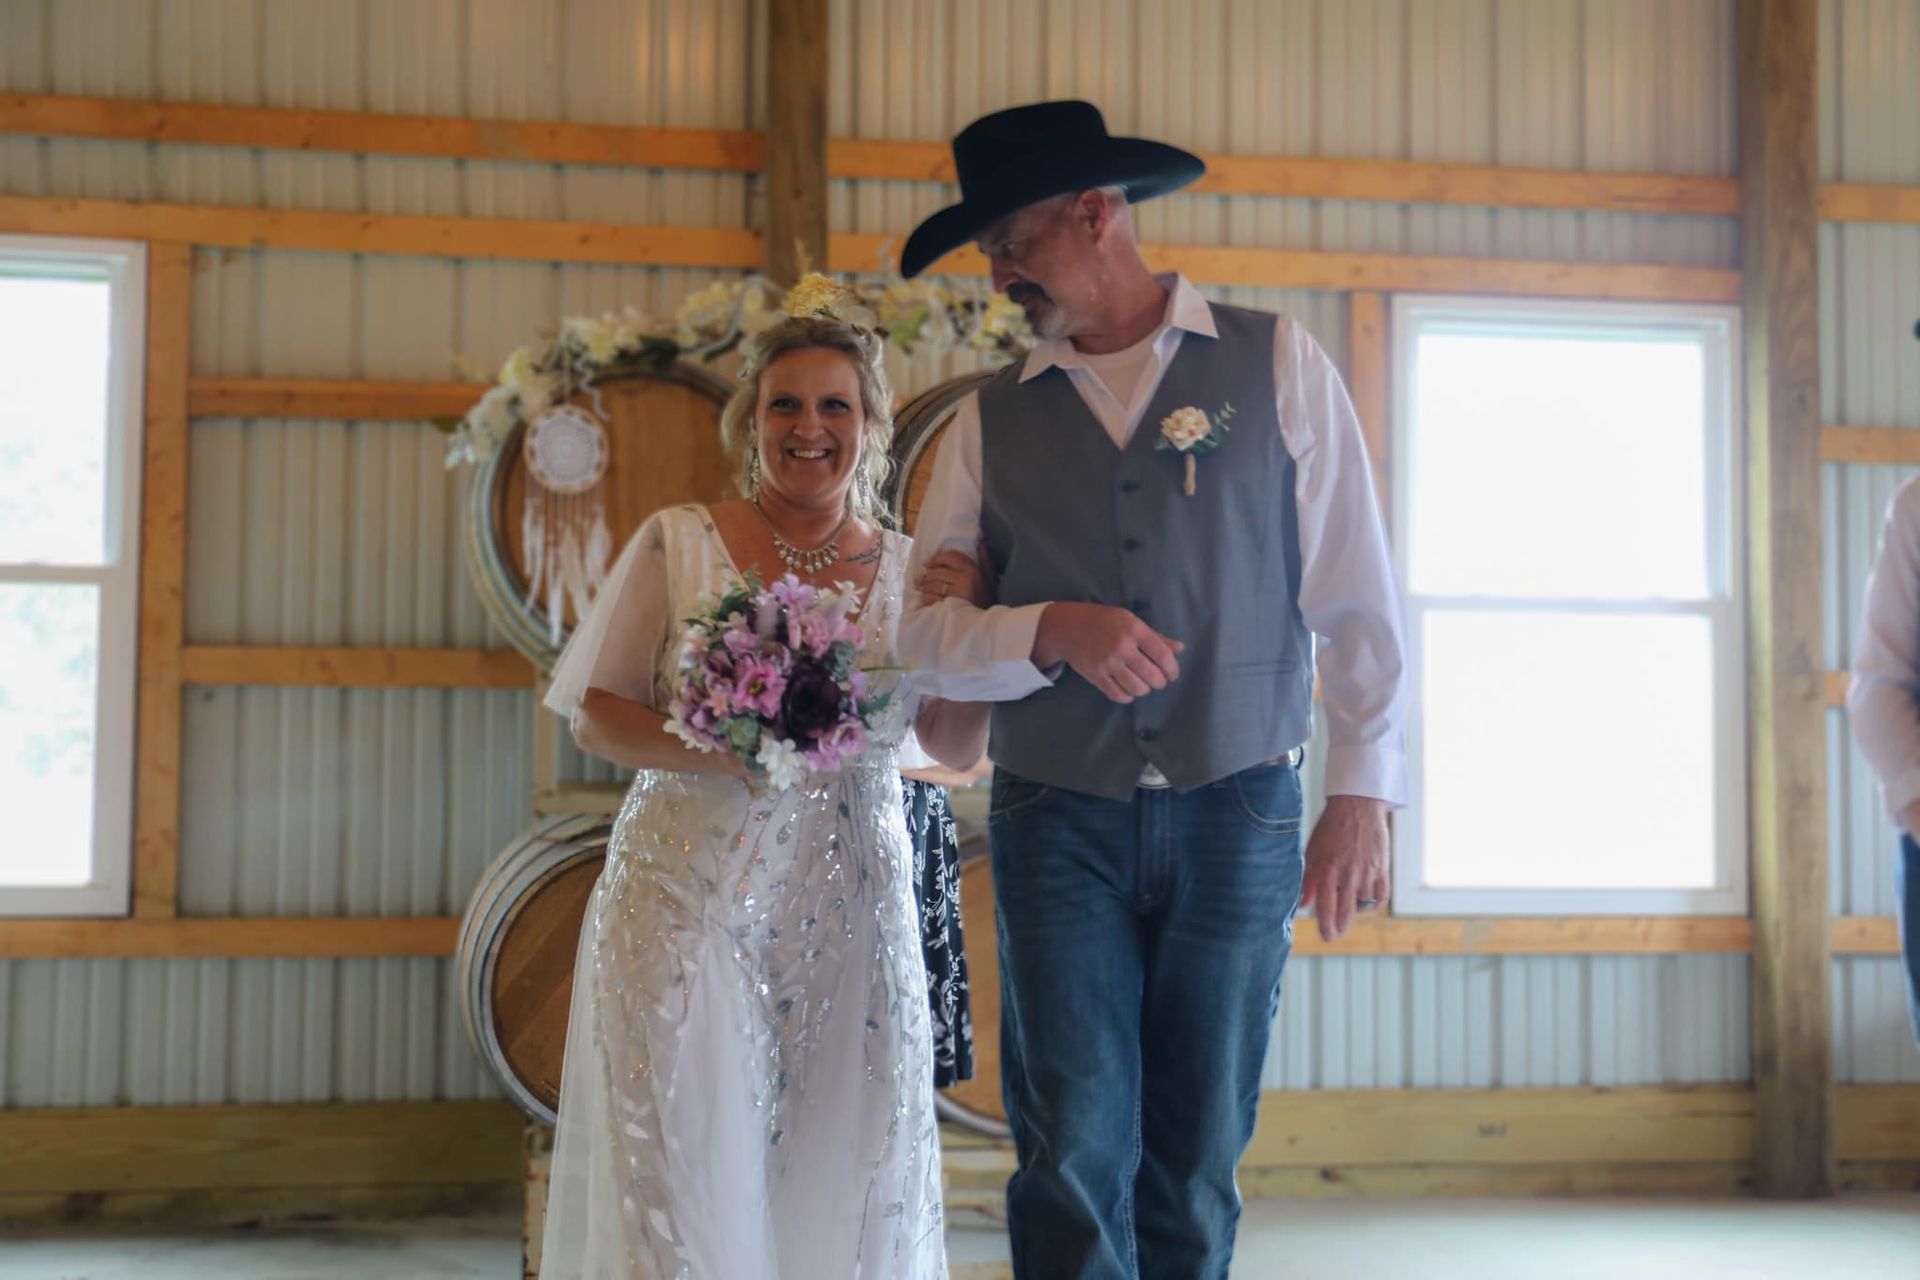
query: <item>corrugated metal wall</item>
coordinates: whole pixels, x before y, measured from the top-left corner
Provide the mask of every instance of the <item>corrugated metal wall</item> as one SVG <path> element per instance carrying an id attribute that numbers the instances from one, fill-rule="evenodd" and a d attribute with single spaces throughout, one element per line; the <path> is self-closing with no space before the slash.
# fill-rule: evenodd
<path id="1" fill-rule="evenodd" d="M 1111 127 L 1209 151 L 1726 174 L 1736 167 L 1732 5 L 1728 0 L 1097 0 L 1030 5 L 1014 0 L 844 0 L 834 6 L 832 128 L 838 136 L 944 139 L 981 113 L 1042 97 L 1085 97 L 1102 107 Z M 1266 1083 L 1273 1088 L 1616 1084 L 1738 1080 L 1749 1076 L 1747 975 L 1744 957 L 1296 959 L 1290 967 Z M 1736 266 L 1739 229 L 1733 220 L 1181 195 L 1141 207 L 1137 222 L 1147 242 Z M 831 208 L 834 230 L 904 235 L 920 217 L 954 199 L 952 189 L 926 184 L 837 181 Z M 1302 321 L 1344 367 L 1348 315 L 1344 294 L 1236 288 L 1209 291 L 1226 301 L 1287 312 Z M 909 393 L 960 371 L 959 361 L 923 357 L 895 368 Z"/>
<path id="2" fill-rule="evenodd" d="M 407 3 L 0 0 L 0 89 L 293 107 L 697 127 L 749 127 L 757 112 L 762 12 L 752 0 L 411 0 Z M 530 695 L 512 691 L 194 689 L 185 708 L 182 911 L 201 915 L 458 914 L 482 868 L 530 819 Z M 0 1101 L 6 1105 L 457 1098 L 491 1092 L 465 1043 L 447 961 L 0 962 Z M 219 644 L 498 646 L 468 584 L 458 545 L 458 475 L 444 471 L 440 439 L 412 424 L 198 420 L 191 431 L 188 641 Z M 488 365 L 566 313 L 669 308 L 714 272 L 205 250 L 196 259 L 193 365 L 197 375 L 446 379 L 458 354 Z M 284 153 L 0 137 L 0 189 L 11 193 L 154 199 L 279 208 L 743 227 L 750 224 L 753 184 L 746 177 Z"/>
<path id="3" fill-rule="evenodd" d="M 1920 348 L 1914 329 L 1920 314 L 1920 226 L 1825 224 L 1820 231 L 1822 419 L 1834 424 L 1920 428 Z M 1827 0 L 1821 5 L 1820 158 L 1823 181 L 1920 185 L 1920 0 Z M 1834 911 L 1848 914 L 1887 915 L 1893 912 L 1893 834 L 1869 769 L 1850 739 L 1843 710 L 1829 711 L 1830 827 Z M 1846 666 L 1882 518 L 1893 491 L 1914 472 L 1909 468 L 1879 465 L 1828 465 L 1824 470 L 1827 655 L 1832 666 Z M 1895 959 L 1858 957 L 1835 961 L 1834 998 L 1838 1076 L 1845 1082 L 1920 1082 L 1920 1059 L 1909 1024 L 1904 978 Z"/>
<path id="4" fill-rule="evenodd" d="M 1735 168 L 1732 0 L 978 0 L 842 0 L 834 5 L 832 129 L 852 136 L 942 138 L 981 112 L 1037 97 L 1079 95 L 1101 103 L 1114 127 L 1212 150 L 1722 174 Z M 402 6 L 342 0 L 0 0 L 0 89 L 445 114 L 716 127 L 756 126 L 763 116 L 764 28 L 754 0 L 415 0 Z M 456 911 L 485 859 L 526 821 L 528 695 L 509 692 L 197 690 L 188 705 L 183 900 L 191 913 Z M 429 960 L 0 963 L 0 1096 L 8 1104 L 466 1096 L 484 1088 L 459 1035 L 446 964 Z M 1747 1074 L 1747 989 L 1742 957 L 1300 959 L 1292 967 L 1267 1083 L 1287 1088 L 1740 1080 Z M 195 642 L 491 645 L 456 554 L 455 485 L 419 429 L 404 425 L 211 421 L 194 425 L 188 628 Z M 199 374 L 442 378 L 455 352 L 486 364 L 564 312 L 669 305 L 713 273 L 224 251 L 200 255 L 194 357 Z M 340 210 L 745 226 L 756 219 L 754 184 L 737 177 L 0 138 L 0 190 Z M 1142 209 L 1143 236 L 1154 241 L 1727 266 L 1737 261 L 1731 220 L 1181 196 Z M 1897 303 L 1920 295 L 1920 230 L 1863 227 L 1824 231 L 1826 411 L 1833 421 L 1920 425 L 1920 390 Z M 1914 182 L 1916 0 L 1836 0 L 1825 7 L 1822 138 L 1830 177 Z M 1845 1078 L 1920 1078 L 1902 1040 L 1890 961 L 1842 961 L 1835 978 Z M 1834 724 L 1836 909 L 1885 911 L 1884 845 L 1838 721 Z M 1890 473 L 1829 474 L 1835 661 Z M 836 182 L 834 229 L 901 234 L 951 195 L 934 185 Z M 1292 312 L 1345 360 L 1343 296 L 1235 288 L 1227 299 Z M 907 393 L 971 366 L 971 357 L 919 358 L 895 369 Z"/>

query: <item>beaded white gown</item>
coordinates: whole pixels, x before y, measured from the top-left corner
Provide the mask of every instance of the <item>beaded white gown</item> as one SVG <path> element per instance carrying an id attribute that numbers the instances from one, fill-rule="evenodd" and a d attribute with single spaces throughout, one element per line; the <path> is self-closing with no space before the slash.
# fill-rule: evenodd
<path id="1" fill-rule="evenodd" d="M 782 792 L 760 794 L 722 774 L 643 771 L 626 796 L 586 918 L 578 953 L 544 1236 L 542 1280 L 933 1280 L 946 1276 L 928 1008 L 898 770 L 911 700 L 896 697 L 866 754 L 843 771 Z M 658 512 L 632 539 L 557 668 L 547 704 L 569 715 L 589 686 L 665 708 L 680 621 L 737 573 L 707 511 L 694 505 Z M 860 617 L 866 639 L 861 666 L 889 666 L 910 543 L 883 532 L 881 560 Z"/>

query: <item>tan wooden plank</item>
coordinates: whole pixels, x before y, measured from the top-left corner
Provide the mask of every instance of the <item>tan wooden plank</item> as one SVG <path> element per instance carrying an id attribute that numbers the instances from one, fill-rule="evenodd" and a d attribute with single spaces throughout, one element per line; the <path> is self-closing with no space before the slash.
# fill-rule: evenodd
<path id="1" fill-rule="evenodd" d="M 1821 456 L 1823 462 L 1842 463 L 1920 465 L 1920 428 L 1828 425 L 1821 431 Z"/>
<path id="2" fill-rule="evenodd" d="M 525 658 L 512 650 L 345 647 L 341 648 L 195 645 L 184 649 L 182 668 L 185 681 L 192 684 L 345 687 L 511 688 L 529 685 L 534 671 Z"/>
<path id="3" fill-rule="evenodd" d="M 0 1193 L 105 1192 L 191 1188 L 406 1185 L 511 1181 L 520 1177 L 520 1115 L 504 1102 L 487 1102 L 15 1110 L 0 1114 Z"/>
<path id="4" fill-rule="evenodd" d="M 1203 154 L 1209 173 L 1189 189 L 1204 194 L 1401 203 L 1549 208 L 1638 213 L 1735 215 L 1740 207 L 1737 178 L 1645 173 L 1613 173 L 1307 157 Z M 837 138 L 831 143 L 830 162 L 833 177 L 877 180 L 955 182 L 948 143 Z"/>
<path id="5" fill-rule="evenodd" d="M 767 61 L 766 270 L 774 281 L 792 284 L 808 269 L 825 270 L 829 252 L 828 171 L 829 14 L 827 0 L 781 0 L 768 8 L 769 46 L 780 53 Z"/>
<path id="6" fill-rule="evenodd" d="M 461 920 L 452 917 L 252 918 L 181 918 L 167 919 L 16 919 L 0 931 L 0 959 L 55 958 L 441 957 L 453 955 Z"/>
<path id="7" fill-rule="evenodd" d="M 360 917 L 352 918 L 195 918 L 140 920 L 54 918 L 11 922 L 0 940 L 0 958 L 334 956 L 451 956 L 459 921 L 435 917 Z M 1364 919 L 1341 942 L 1329 946 L 1306 928 L 1296 933 L 1295 952 L 1302 955 L 1464 955 L 1735 954 L 1748 950 L 1749 923 L 1741 918 L 1468 918 L 1441 920 Z M 1835 954 L 1898 955 L 1897 924 L 1891 917 L 1836 917 L 1831 923 Z M 537 814 L 616 812 L 625 789 L 616 784 L 570 784 L 539 794 L 534 805 Z"/>
<path id="8" fill-rule="evenodd" d="M 1391 512 L 1388 494 L 1389 426 L 1389 367 L 1388 325 L 1385 296 L 1376 291 L 1358 291 L 1349 296 L 1348 373 L 1349 387 L 1372 466 L 1376 496 L 1383 510 Z"/>
<path id="9" fill-rule="evenodd" d="M 1741 0 L 1737 16 L 1742 171 L 1748 538 L 1751 903 L 1755 923 L 1752 976 L 1754 1082 L 1757 1096 L 1757 1188 L 1765 1195 L 1796 1197 L 1829 1194 L 1834 1184 L 1833 1069 L 1826 807 L 1822 593 L 1816 174 L 1816 0 Z"/>
<path id="10" fill-rule="evenodd" d="M 182 704 L 188 438 L 187 389 L 190 365 L 193 249 L 184 243 L 153 243 L 148 249 L 140 567 L 138 699 L 135 756 L 132 912 L 140 918 L 163 918 L 175 914 L 177 903 L 182 734 Z"/>
<path id="11" fill-rule="evenodd" d="M 1818 216 L 1824 220 L 1851 222 L 1920 223 L 1920 186 L 1852 184 L 1823 184 L 1818 191 Z"/>
<path id="12" fill-rule="evenodd" d="M 1835 1088 L 1835 1147 L 1839 1158 L 1847 1160 L 1920 1162 L 1920 1085 L 1842 1085 Z"/>
<path id="13" fill-rule="evenodd" d="M 57 197 L 0 196 L 0 232 L 164 240 L 219 247 L 555 262 L 612 263 L 752 269 L 762 264 L 760 236 L 746 230 L 411 215 L 384 215 Z"/>
<path id="14" fill-rule="evenodd" d="M 487 390 L 487 384 L 460 382 L 418 382 L 312 379 L 193 378 L 189 384 L 188 411 L 195 417 L 396 421 L 424 420 L 434 416 L 464 416 Z"/>
<path id="15" fill-rule="evenodd" d="M 72 137 L 323 152 L 440 157 L 497 161 L 758 172 L 764 162 L 765 138 L 755 131 L 662 128 L 233 106 L 204 103 L 9 93 L 0 95 L 0 132 Z"/>
<path id="16" fill-rule="evenodd" d="M 1891 916 L 1839 916 L 1830 921 L 1830 945 L 1834 954 L 1897 956 L 1901 954 L 1898 919 Z"/>
<path id="17" fill-rule="evenodd" d="M 1313 928 L 1296 929 L 1293 952 L 1298 955 L 1631 954 L 1741 953 L 1749 949 L 1750 923 L 1745 917 L 1492 917 L 1408 918 L 1370 914 L 1359 917 L 1339 943 L 1327 944 Z"/>
<path id="18" fill-rule="evenodd" d="M 1179 271 L 1197 282 L 1338 291 L 1423 292 L 1729 303 L 1739 299 L 1740 274 L 1737 270 L 1633 264 L 1577 263 L 1547 260 L 1461 258 L 1198 246 L 1148 245 L 1142 251 L 1156 271 Z M 833 236 L 833 267 L 841 271 L 893 270 L 902 237 L 845 233 Z M 947 255 L 928 269 L 935 275 L 985 276 L 984 258 L 970 245 Z"/>
<path id="19" fill-rule="evenodd" d="M 1744 1161 L 1751 1155 L 1753 1096 L 1745 1087 L 1694 1088 L 1435 1090 L 1398 1090 L 1262 1094 L 1256 1135 L 1242 1163 L 1252 1167 L 1451 1164 L 1558 1165 L 1576 1161 L 1624 1163 Z"/>

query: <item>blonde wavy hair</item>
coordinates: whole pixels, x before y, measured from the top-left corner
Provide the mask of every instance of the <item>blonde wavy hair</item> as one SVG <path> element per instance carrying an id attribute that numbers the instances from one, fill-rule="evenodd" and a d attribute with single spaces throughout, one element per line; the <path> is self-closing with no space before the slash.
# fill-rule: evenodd
<path id="1" fill-rule="evenodd" d="M 723 446 L 738 459 L 738 485 L 743 496 L 753 497 L 751 479 L 756 448 L 755 421 L 761 376 L 769 366 L 784 355 L 803 349 L 825 349 L 843 354 L 856 369 L 865 418 L 860 454 L 847 500 L 853 515 L 870 523 L 890 526 L 893 522 L 880 497 L 892 467 L 889 451 L 893 435 L 892 396 L 879 333 L 825 315 L 789 317 L 747 340 L 739 387 L 723 409 L 720 425 Z"/>

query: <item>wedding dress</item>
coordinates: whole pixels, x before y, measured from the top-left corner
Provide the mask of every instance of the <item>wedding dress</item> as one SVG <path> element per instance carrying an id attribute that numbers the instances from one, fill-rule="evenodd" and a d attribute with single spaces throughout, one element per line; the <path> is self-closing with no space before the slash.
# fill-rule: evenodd
<path id="1" fill-rule="evenodd" d="M 903 696 L 886 710 L 867 753 L 841 771 L 781 792 L 757 791 L 717 773 L 642 771 L 625 797 L 579 942 L 544 1237 L 542 1280 L 937 1280 L 945 1275 L 939 1146 L 933 1107 L 930 1016 L 898 769 L 912 706 Z M 633 537 L 556 669 L 547 705 L 569 716 L 591 686 L 665 710 L 681 622 L 738 573 L 707 510 L 693 505 L 658 512 Z M 881 559 L 861 613 L 864 667 L 890 666 L 909 548 L 906 537 L 883 531 Z"/>

